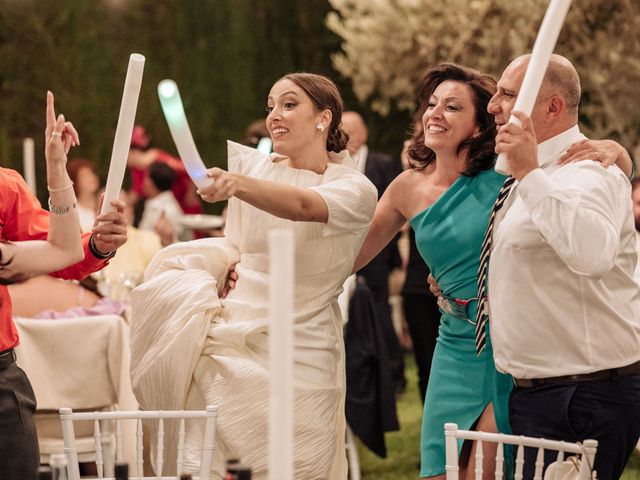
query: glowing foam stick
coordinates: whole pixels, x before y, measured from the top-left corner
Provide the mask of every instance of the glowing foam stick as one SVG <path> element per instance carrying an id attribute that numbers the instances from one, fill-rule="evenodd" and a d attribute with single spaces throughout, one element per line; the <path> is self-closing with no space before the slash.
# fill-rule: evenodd
<path id="1" fill-rule="evenodd" d="M 515 103 L 513 110 L 522 112 L 530 116 L 541 86 L 546 70 L 572 0 L 551 0 L 548 7 L 537 36 L 534 45 L 521 88 Z M 505 154 L 500 154 L 496 162 L 495 169 L 498 173 L 509 174 L 508 164 Z M 508 122 L 521 126 L 521 122 L 512 114 Z"/>
<path id="2" fill-rule="evenodd" d="M 271 138 L 267 137 L 261 137 L 256 147 L 258 151 L 259 151 L 266 154 L 270 154 L 272 151 L 272 142 Z"/>
<path id="3" fill-rule="evenodd" d="M 205 187 L 213 183 L 213 179 L 206 176 L 206 168 L 199 154 L 192 136 L 186 117 L 183 105 L 178 88 L 175 82 L 171 80 L 162 80 L 158 86 L 158 93 L 163 112 L 176 147 L 190 177 L 199 188 Z"/>
<path id="4" fill-rule="evenodd" d="M 101 213 L 114 212 L 116 208 L 111 205 L 111 201 L 119 197 L 125 172 L 135 118 L 145 62 L 145 56 L 135 53 L 130 55 L 119 116 L 117 124 L 103 203 Z"/>

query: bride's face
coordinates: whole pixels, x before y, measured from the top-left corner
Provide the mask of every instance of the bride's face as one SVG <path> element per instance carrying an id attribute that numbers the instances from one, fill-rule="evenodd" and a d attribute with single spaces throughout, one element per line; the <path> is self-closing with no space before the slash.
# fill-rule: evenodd
<path id="1" fill-rule="evenodd" d="M 273 151 L 283 155 L 290 156 L 311 143 L 321 137 L 321 131 L 316 128 L 321 119 L 321 115 L 305 92 L 293 82 L 287 79 L 283 79 L 274 84 L 268 96 L 267 109 L 267 126 L 273 142 Z"/>

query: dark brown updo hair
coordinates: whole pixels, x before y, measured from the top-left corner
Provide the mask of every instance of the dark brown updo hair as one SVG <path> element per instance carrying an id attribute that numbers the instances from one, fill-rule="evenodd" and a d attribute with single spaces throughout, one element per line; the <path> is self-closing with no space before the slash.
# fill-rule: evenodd
<path id="1" fill-rule="evenodd" d="M 344 105 L 342 98 L 337 87 L 331 80 L 324 76 L 310 73 L 301 72 L 285 75 L 277 81 L 288 80 L 294 83 L 304 91 L 319 111 L 327 109 L 331 111 L 332 115 L 332 120 L 328 128 L 328 134 L 326 147 L 328 151 L 335 152 L 340 152 L 346 148 L 349 137 L 347 133 L 340 127 Z"/>
<path id="2" fill-rule="evenodd" d="M 476 122 L 479 127 L 479 133 L 461 142 L 458 148 L 458 153 L 465 149 L 469 151 L 465 169 L 462 175 L 473 176 L 493 166 L 495 159 L 494 150 L 495 146 L 496 128 L 494 117 L 487 112 L 488 103 L 496 91 L 496 82 L 493 78 L 474 69 L 451 63 L 443 63 L 429 70 L 417 90 L 417 96 L 419 104 L 415 118 L 419 121 L 419 125 L 416 129 L 413 136 L 413 143 L 408 150 L 412 168 L 423 169 L 435 160 L 435 152 L 424 145 L 424 132 L 422 126 L 422 117 L 436 88 L 442 83 L 449 80 L 459 82 L 468 86 L 471 92 L 476 112 Z"/>

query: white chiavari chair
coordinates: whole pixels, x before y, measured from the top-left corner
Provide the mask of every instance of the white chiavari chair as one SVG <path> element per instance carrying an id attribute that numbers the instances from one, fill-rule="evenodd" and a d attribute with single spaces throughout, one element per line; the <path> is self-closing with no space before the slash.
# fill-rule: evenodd
<path id="1" fill-rule="evenodd" d="M 100 412 L 74 412 L 69 408 L 60 408 L 60 414 L 64 443 L 64 448 L 68 461 L 68 472 L 69 480 L 80 480 L 77 451 L 74 429 L 74 422 L 92 420 L 94 425 L 95 455 L 98 478 L 105 479 L 105 463 L 103 443 L 102 421 L 110 421 L 114 422 L 115 448 L 115 462 L 122 461 L 123 454 L 122 422 L 126 420 L 136 420 L 136 463 L 129 466 L 130 479 L 150 479 L 165 480 L 178 478 L 183 471 L 186 421 L 204 419 L 204 424 L 199 476 L 193 476 L 194 480 L 209 480 L 213 455 L 216 417 L 218 409 L 214 406 L 208 406 L 206 410 L 198 411 L 122 411 Z M 176 458 L 177 471 L 164 477 L 163 466 L 165 459 L 164 444 L 165 420 L 174 420 L 179 422 Z M 143 420 L 156 421 L 156 444 L 154 469 L 157 475 L 144 477 L 143 442 Z"/>
<path id="2" fill-rule="evenodd" d="M 592 468 L 598 444 L 597 440 L 585 440 L 582 444 L 520 436 L 464 430 L 459 430 L 457 424 L 447 423 L 445 427 L 446 457 L 446 480 L 459 480 L 458 439 L 477 441 L 475 457 L 475 480 L 483 480 L 483 444 L 490 443 L 498 444 L 495 461 L 495 480 L 502 480 L 504 476 L 505 455 L 504 445 L 512 445 L 516 448 L 514 480 L 523 480 L 524 456 L 524 447 L 538 448 L 535 465 L 534 480 L 547 480 L 548 475 L 543 476 L 545 451 L 558 451 L 556 462 L 561 463 L 566 460 L 565 453 L 581 457 L 577 469 L 577 479 L 582 480 L 592 479 Z"/>

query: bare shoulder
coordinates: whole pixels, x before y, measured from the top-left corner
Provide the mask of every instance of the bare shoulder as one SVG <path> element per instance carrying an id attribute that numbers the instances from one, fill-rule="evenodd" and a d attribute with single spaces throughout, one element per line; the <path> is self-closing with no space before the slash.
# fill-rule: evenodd
<path id="1" fill-rule="evenodd" d="M 389 188 L 400 189 L 405 190 L 408 188 L 414 188 L 418 186 L 423 185 L 430 175 L 425 170 L 409 169 L 399 174 L 392 182 Z"/>

